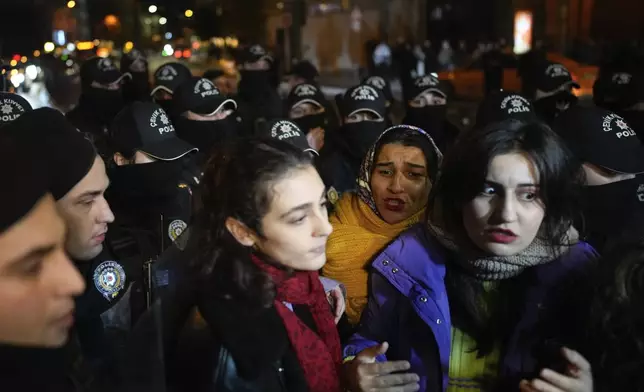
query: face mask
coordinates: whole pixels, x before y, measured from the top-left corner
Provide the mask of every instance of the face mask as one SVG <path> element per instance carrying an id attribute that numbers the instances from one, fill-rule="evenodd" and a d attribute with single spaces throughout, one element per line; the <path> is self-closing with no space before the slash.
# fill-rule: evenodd
<path id="1" fill-rule="evenodd" d="M 342 132 L 346 142 L 347 150 L 346 152 L 357 160 L 361 161 L 364 157 L 370 148 L 384 131 L 386 126 L 385 122 L 362 121 L 362 122 L 344 124 Z"/>
<path id="2" fill-rule="evenodd" d="M 428 106 L 420 108 L 407 107 L 407 115 L 404 122 L 407 125 L 415 126 L 424 130 L 438 143 L 444 138 L 444 131 L 446 119 L 446 106 L 443 105 L 439 106 Z"/>
<path id="3" fill-rule="evenodd" d="M 536 100 L 533 105 L 536 111 L 543 121 L 551 125 L 557 117 L 564 111 L 577 104 L 578 98 L 570 92 L 563 91 L 554 95 Z"/>
<path id="4" fill-rule="evenodd" d="M 270 85 L 269 81 L 270 79 L 270 75 L 269 71 L 263 70 L 255 70 L 253 71 L 249 70 L 245 70 L 241 72 L 241 76 L 240 89 L 242 89 L 242 85 L 245 88 L 255 88 L 253 89 L 269 87 Z"/>
<path id="5" fill-rule="evenodd" d="M 201 153 L 205 155 L 209 155 L 212 149 L 221 145 L 229 141 L 237 135 L 237 127 L 236 116 L 233 114 L 224 119 L 215 121 L 198 121 L 190 120 L 182 116 L 175 120 L 174 123 L 176 130 L 178 136 L 198 148 Z"/>
<path id="6" fill-rule="evenodd" d="M 326 129 L 327 123 L 326 113 L 320 113 L 318 114 L 310 115 L 291 120 L 307 135 L 311 130 L 318 128 Z"/>
<path id="7" fill-rule="evenodd" d="M 173 102 L 171 99 L 166 99 L 162 100 L 154 100 L 154 102 L 162 108 L 167 113 L 172 113 L 173 105 L 172 106 Z"/>
<path id="8" fill-rule="evenodd" d="M 172 161 L 156 161 L 151 163 L 141 164 L 133 164 L 113 167 L 109 174 L 112 181 L 112 192 L 119 193 L 131 199 L 146 199 L 150 200 L 161 196 L 165 194 L 173 195 L 179 181 L 183 167 L 183 157 Z"/>
<path id="9" fill-rule="evenodd" d="M 124 105 L 123 95 L 121 90 L 117 90 L 113 91 L 93 88 L 90 88 L 82 95 L 81 100 L 82 104 L 90 110 L 92 115 L 96 116 L 99 121 L 104 124 L 110 124 L 116 115 L 123 109 Z"/>
<path id="10" fill-rule="evenodd" d="M 640 187 L 644 184 L 644 179 L 640 178 L 635 178 L 605 185 L 584 187 L 583 191 L 586 203 L 585 216 L 587 220 L 587 225 L 591 232 L 597 232 L 610 234 L 630 227 L 629 222 L 633 223 L 640 220 L 642 214 L 637 214 L 638 210 L 644 212 L 644 192 L 639 192 Z"/>

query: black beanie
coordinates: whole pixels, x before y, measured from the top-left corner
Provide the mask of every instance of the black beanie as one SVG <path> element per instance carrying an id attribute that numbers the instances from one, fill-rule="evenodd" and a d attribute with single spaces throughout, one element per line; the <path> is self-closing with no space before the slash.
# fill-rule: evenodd
<path id="1" fill-rule="evenodd" d="M 51 181 L 50 190 L 56 200 L 63 198 L 70 190 L 84 178 L 91 169 L 97 155 L 95 148 L 89 140 L 71 124 L 67 120 L 60 112 L 49 108 L 41 108 L 24 114 L 13 122 L 3 127 L 2 132 L 7 132 L 20 138 L 48 163 Z"/>
<path id="2" fill-rule="evenodd" d="M 6 133 L 4 129 L 0 134 L 0 165 L 2 189 L 0 193 L 0 233 L 2 233 L 29 213 L 36 204 L 50 189 L 48 167 L 37 153 L 20 139 Z"/>

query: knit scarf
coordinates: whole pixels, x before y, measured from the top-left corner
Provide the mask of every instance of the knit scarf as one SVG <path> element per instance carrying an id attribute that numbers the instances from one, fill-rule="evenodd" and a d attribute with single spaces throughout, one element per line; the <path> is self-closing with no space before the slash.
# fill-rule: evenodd
<path id="1" fill-rule="evenodd" d="M 274 306 L 284 323 L 291 345 L 295 352 L 311 392 L 341 392 L 339 373 L 341 363 L 341 348 L 339 337 L 333 317 L 317 272 L 309 272 L 297 271 L 292 274 L 264 262 L 254 255 L 253 262 L 273 279 L 276 289 L 276 295 Z M 284 302 L 294 305 L 303 305 L 307 306 L 313 317 L 318 334 L 310 329 L 294 312 L 287 308 Z"/>
<path id="2" fill-rule="evenodd" d="M 425 214 L 425 208 L 401 223 L 392 225 L 385 222 L 357 195 L 353 193 L 345 193 L 335 207 L 335 211 L 330 220 L 334 230 L 329 239 L 327 247 L 327 262 L 323 268 L 323 275 L 341 282 L 345 285 L 347 293 L 346 313 L 351 324 L 357 324 L 368 299 L 368 272 L 367 267 L 375 256 L 381 251 L 403 231 L 414 224 L 420 222 Z"/>
<path id="3" fill-rule="evenodd" d="M 554 247 L 538 235 L 528 247 L 516 255 L 508 256 L 487 255 L 472 246 L 467 249 L 460 247 L 452 236 L 440 227 L 430 221 L 428 225 L 429 232 L 435 238 L 446 248 L 459 254 L 454 260 L 467 272 L 482 281 L 494 281 L 508 279 L 517 276 L 528 268 L 548 263 L 558 258 L 569 251 L 570 247 L 577 243 L 579 238 L 577 230 L 572 226 L 568 230 L 564 244 L 558 247 Z"/>

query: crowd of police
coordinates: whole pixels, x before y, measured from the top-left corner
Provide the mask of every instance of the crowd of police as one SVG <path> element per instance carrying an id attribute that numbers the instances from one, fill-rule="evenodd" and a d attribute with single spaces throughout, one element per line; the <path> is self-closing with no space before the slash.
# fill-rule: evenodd
<path id="1" fill-rule="evenodd" d="M 565 216 L 555 200 L 572 197 L 563 183 L 545 183 L 564 171 L 565 153 L 584 175 L 575 208 L 575 238 L 587 245 L 584 255 L 615 255 L 604 261 L 616 301 L 605 303 L 606 343 L 619 348 L 619 355 L 592 355 L 559 336 L 560 345 L 521 370 L 518 382 L 498 390 L 546 391 L 643 390 L 644 381 L 638 371 L 644 363 L 641 310 L 644 282 L 641 242 L 644 203 L 644 76 L 639 65 L 627 61 L 602 69 L 595 86 L 594 105 L 581 104 L 574 92 L 578 86 L 564 65 L 541 61 L 531 64 L 531 96 L 495 89 L 480 103 L 473 129 L 462 130 L 447 120 L 447 108 L 453 99 L 450 85 L 430 74 L 404 80 L 402 123 L 394 114 L 395 98 L 388 75 L 373 74 L 330 101 L 324 94 L 315 67 L 304 60 L 282 79 L 276 78 L 272 58 L 260 45 L 247 46 L 239 60 L 240 83 L 224 94 L 217 86 L 226 75 L 217 71 L 198 77 L 178 61 L 164 64 L 150 75 L 146 58 L 138 49 L 124 55 L 119 68 L 111 58 L 91 58 L 80 66 L 81 94 L 77 105 L 66 113 L 50 108 L 32 109 L 27 101 L 15 93 L 1 93 L 0 154 L 3 187 L 0 214 L 0 389 L 10 391 L 340 391 L 489 390 L 460 384 L 454 369 L 455 342 L 446 366 L 440 333 L 432 327 L 436 343 L 418 326 L 406 330 L 407 346 L 380 334 L 382 325 L 405 319 L 380 291 L 358 308 L 356 321 L 347 321 L 344 309 L 353 309 L 351 284 L 338 273 L 316 273 L 323 268 L 326 239 L 335 246 L 326 213 L 332 213 L 333 230 L 340 232 L 344 199 L 355 193 L 377 221 L 378 230 L 392 223 L 406 222 L 358 266 L 365 272 L 373 259 L 382 269 L 414 246 L 409 238 L 384 260 L 380 252 L 406 228 L 437 213 L 427 203 L 427 197 L 476 180 L 474 170 L 496 173 L 490 161 L 474 160 L 491 139 L 500 150 L 506 141 L 517 151 L 529 151 L 537 174 L 535 198 L 543 198 L 545 213 Z M 425 177 L 429 185 L 419 194 L 418 209 L 398 220 L 389 216 L 406 213 L 411 192 L 397 175 L 409 182 Z M 413 288 L 402 281 L 414 274 L 401 266 L 386 276 L 398 290 L 433 290 L 419 279 Z M 387 149 L 392 162 L 378 163 L 389 145 L 422 149 L 421 163 L 409 165 L 414 154 Z M 309 216 L 290 222 L 292 211 L 279 215 L 279 205 L 292 202 Z M 444 371 L 418 371 L 413 358 L 441 351 L 439 360 L 418 365 Z M 514 175 L 511 168 L 484 184 L 501 195 L 505 177 Z M 392 177 L 382 203 L 374 179 L 379 175 Z M 186 323 L 194 326 L 187 343 L 177 347 L 175 342 Z M 259 315 L 250 304 L 258 302 L 277 311 Z M 319 238 L 310 251 L 295 252 L 310 237 Z M 347 254 L 368 243 L 368 236 L 342 251 Z M 454 315 L 452 337 L 466 329 Z M 545 221 L 534 242 L 549 235 Z M 262 370 L 265 362 L 276 364 L 272 372 Z M 359 290 L 376 289 L 382 279 Z M 479 355 L 490 360 L 492 351 L 482 350 Z M 441 312 L 445 304 L 431 294 Z M 336 267 L 329 247 L 329 268 Z M 437 324 L 450 317 L 439 312 Z M 393 344 L 386 362 L 387 341 Z M 458 201 L 442 199 L 443 207 Z M 508 233 L 495 234 L 504 243 Z M 426 348 L 414 346 L 415 336 Z M 560 323 L 573 322 L 561 315 Z"/>

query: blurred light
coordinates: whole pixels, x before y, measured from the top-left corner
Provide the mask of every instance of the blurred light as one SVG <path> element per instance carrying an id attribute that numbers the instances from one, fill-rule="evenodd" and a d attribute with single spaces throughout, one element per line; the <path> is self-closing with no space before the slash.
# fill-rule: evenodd
<path id="1" fill-rule="evenodd" d="M 146 18 L 145 17 L 144 22 L 146 25 L 150 25 L 152 24 L 152 20 L 150 18 Z"/>
<path id="2" fill-rule="evenodd" d="M 16 61 L 16 62 L 20 61 L 21 57 L 21 55 L 17 54 L 16 54 L 12 56 L 12 59 Z"/>
<path id="3" fill-rule="evenodd" d="M 158 8 L 156 5 L 150 5 L 148 9 L 149 13 L 153 14 L 157 12 Z"/>
<path id="4" fill-rule="evenodd" d="M 178 59 L 182 58 L 182 52 L 179 50 L 178 50 L 174 52 L 174 57 Z"/>
<path id="5" fill-rule="evenodd" d="M 282 2 L 278 2 L 276 6 L 277 6 L 277 9 L 282 10 L 284 9 L 284 3 Z"/>
<path id="6" fill-rule="evenodd" d="M 19 73 L 14 75 L 10 78 L 11 82 L 16 88 L 20 86 L 25 81 L 25 77 L 24 74 Z"/>
<path id="7" fill-rule="evenodd" d="M 430 75 L 436 78 L 440 77 L 439 76 L 438 73 L 437 73 L 433 72 L 435 73 L 430 73 Z"/>
<path id="8" fill-rule="evenodd" d="M 171 32 L 166 32 L 165 35 L 165 39 L 169 40 L 172 39 L 173 35 Z"/>
<path id="9" fill-rule="evenodd" d="M 161 25 L 165 25 L 167 23 L 167 19 L 165 17 L 161 17 L 160 19 L 159 17 L 159 24 Z"/>
<path id="10" fill-rule="evenodd" d="M 117 16 L 110 14 L 111 15 L 107 15 L 104 20 L 104 24 L 109 27 L 114 27 L 118 25 L 119 24 L 119 20 Z"/>
<path id="11" fill-rule="evenodd" d="M 107 58 L 109 55 L 109 50 L 106 48 L 102 47 L 97 50 L 97 56 L 104 58 Z"/>
<path id="12" fill-rule="evenodd" d="M 100 40 L 97 39 L 93 40 L 94 47 L 95 46 L 99 46 L 100 44 Z"/>
<path id="13" fill-rule="evenodd" d="M 61 30 L 56 30 L 53 35 L 53 39 L 54 43 L 60 46 L 62 46 L 66 44 L 66 36 L 65 31 Z"/>
<path id="14" fill-rule="evenodd" d="M 59 47 L 57 47 L 54 52 L 54 53 L 56 56 L 60 56 L 63 52 L 63 48 Z"/>
<path id="15" fill-rule="evenodd" d="M 187 49 L 183 51 L 183 57 L 186 58 L 190 58 L 192 54 L 190 50 L 188 49 Z"/>
<path id="16" fill-rule="evenodd" d="M 13 69 L 10 71 L 10 75 L 13 76 L 18 74 L 18 70 L 17 69 Z"/>
<path id="17" fill-rule="evenodd" d="M 32 65 L 27 66 L 25 70 L 25 73 L 28 78 L 32 80 L 36 79 L 38 75 L 38 70 L 36 66 L 32 64 Z"/>
<path id="18" fill-rule="evenodd" d="M 174 54 L 174 50 L 172 46 L 170 44 L 166 44 L 164 47 L 162 54 L 162 55 L 167 56 L 171 56 Z"/>
<path id="19" fill-rule="evenodd" d="M 531 49 L 533 20 L 533 14 L 529 11 L 518 11 L 515 13 L 514 26 L 514 54 L 523 54 L 527 52 Z"/>
<path id="20" fill-rule="evenodd" d="M 75 7 L 76 6 L 76 2 L 74 0 L 70 0 L 69 2 L 68 0 L 67 7 L 71 9 Z"/>
<path id="21" fill-rule="evenodd" d="M 90 41 L 81 41 L 83 42 L 78 42 L 76 45 L 76 47 L 79 51 L 90 50 L 94 48 L 95 46 L 94 42 Z"/>
<path id="22" fill-rule="evenodd" d="M 10 62 L 10 66 L 13 67 L 17 66 L 18 62 L 16 60 L 12 59 Z"/>
<path id="23" fill-rule="evenodd" d="M 20 62 L 24 64 L 25 63 L 29 60 L 28 59 L 26 56 L 22 56 L 20 60 Z"/>
<path id="24" fill-rule="evenodd" d="M 41 53 L 39 50 L 35 50 L 33 53 L 33 56 L 36 57 L 40 57 Z"/>
<path id="25" fill-rule="evenodd" d="M 69 59 L 69 56 L 66 54 L 65 54 L 61 56 L 61 60 L 65 61 Z"/>
<path id="26" fill-rule="evenodd" d="M 161 40 L 161 35 L 157 34 L 154 34 L 152 37 L 152 41 L 155 42 L 160 42 Z"/>
<path id="27" fill-rule="evenodd" d="M 134 47 L 134 46 L 133 42 L 129 41 L 125 43 L 124 48 L 124 52 L 127 53 L 131 52 Z"/>
<path id="28" fill-rule="evenodd" d="M 76 49 L 76 45 L 74 43 L 70 42 L 71 43 L 68 43 L 67 47 L 66 47 L 68 51 L 72 52 Z"/>
<path id="29" fill-rule="evenodd" d="M 65 64 L 66 64 L 66 66 L 70 67 L 74 64 L 73 60 L 69 59 L 68 59 Z"/>
<path id="30" fill-rule="evenodd" d="M 223 38 L 215 38 L 214 40 L 214 44 L 215 46 L 220 48 L 224 46 L 225 42 Z"/>
<path id="31" fill-rule="evenodd" d="M 184 14 L 187 18 L 191 18 L 194 14 L 194 13 L 191 9 L 187 9 Z"/>
<path id="32" fill-rule="evenodd" d="M 192 44 L 192 48 L 195 50 L 196 50 L 200 49 L 201 45 L 202 44 L 198 41 L 194 41 Z"/>

